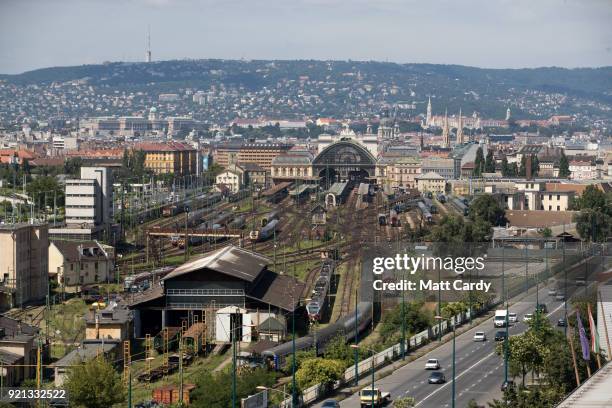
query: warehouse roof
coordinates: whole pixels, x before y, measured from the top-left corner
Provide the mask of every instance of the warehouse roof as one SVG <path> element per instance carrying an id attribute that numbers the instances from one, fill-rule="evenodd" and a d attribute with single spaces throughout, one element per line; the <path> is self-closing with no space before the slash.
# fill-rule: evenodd
<path id="1" fill-rule="evenodd" d="M 283 309 L 287 311 L 292 312 L 296 309 L 299 304 L 299 299 L 305 285 L 301 282 L 294 278 L 286 275 L 280 275 L 274 272 L 266 270 L 253 288 L 247 294 L 248 297 L 264 302 Z"/>
<path id="2" fill-rule="evenodd" d="M 210 253 L 206 256 L 188 262 L 175 269 L 163 278 L 163 282 L 201 269 L 208 269 L 230 276 L 251 282 L 255 280 L 270 261 L 267 257 L 261 255 L 232 245 L 230 245 Z"/>

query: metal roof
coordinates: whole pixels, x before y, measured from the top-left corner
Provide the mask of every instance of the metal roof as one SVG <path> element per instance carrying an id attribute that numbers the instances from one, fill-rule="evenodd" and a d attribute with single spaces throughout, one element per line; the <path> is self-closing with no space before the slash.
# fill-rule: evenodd
<path id="1" fill-rule="evenodd" d="M 575 390 L 563 401 L 556 407 L 561 408 L 603 408 L 612 406 L 612 394 L 609 387 L 612 387 L 612 365 L 609 361 L 597 372 L 589 378 Z"/>
<path id="2" fill-rule="evenodd" d="M 329 193 L 336 195 L 340 195 L 344 193 L 346 188 L 348 184 L 348 182 L 335 182 L 331 187 L 328 192 Z"/>
<path id="3" fill-rule="evenodd" d="M 270 259 L 259 254 L 231 245 L 214 251 L 203 257 L 186 263 L 178 267 L 163 278 L 163 282 L 198 270 L 209 269 L 230 276 L 251 282 L 257 278 L 263 269 L 270 263 Z"/>

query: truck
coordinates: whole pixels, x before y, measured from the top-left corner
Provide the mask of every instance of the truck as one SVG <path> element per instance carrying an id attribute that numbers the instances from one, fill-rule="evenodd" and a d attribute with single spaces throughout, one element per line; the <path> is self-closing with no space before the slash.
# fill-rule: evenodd
<path id="1" fill-rule="evenodd" d="M 505 309 L 499 309 L 495 311 L 494 323 L 494 327 L 504 327 L 506 326 L 507 318 L 507 310 Z"/>
<path id="2" fill-rule="evenodd" d="M 374 402 L 374 406 L 381 407 L 391 402 L 391 396 L 389 392 L 384 392 L 377 388 L 368 387 L 361 390 L 359 394 L 360 404 L 361 408 L 372 407 L 372 399 Z"/>

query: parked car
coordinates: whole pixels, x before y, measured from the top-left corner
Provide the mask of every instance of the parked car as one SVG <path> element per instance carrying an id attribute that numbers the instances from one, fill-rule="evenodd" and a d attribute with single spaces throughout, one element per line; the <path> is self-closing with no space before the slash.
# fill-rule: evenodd
<path id="1" fill-rule="evenodd" d="M 440 364 L 438 360 L 439 359 L 428 359 L 425 365 L 425 369 L 428 370 L 436 370 L 440 369 Z"/>
<path id="2" fill-rule="evenodd" d="M 443 373 L 439 371 L 436 371 L 431 374 L 428 380 L 429 385 L 430 384 L 441 384 L 447 382 Z"/>
<path id="3" fill-rule="evenodd" d="M 501 331 L 497 331 L 495 335 L 495 341 L 504 341 L 506 338 L 506 331 L 500 330 Z"/>
<path id="4" fill-rule="evenodd" d="M 476 332 L 473 337 L 473 341 L 478 342 L 482 342 L 486 341 L 486 336 L 485 332 L 479 331 L 480 332 Z"/>

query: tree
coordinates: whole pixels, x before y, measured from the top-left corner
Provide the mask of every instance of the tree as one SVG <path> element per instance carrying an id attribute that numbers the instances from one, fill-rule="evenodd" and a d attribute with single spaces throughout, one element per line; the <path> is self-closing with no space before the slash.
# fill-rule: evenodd
<path id="1" fill-rule="evenodd" d="M 65 161 L 64 165 L 64 169 L 63 169 L 65 174 L 68 174 L 74 177 L 78 177 L 79 173 L 80 173 L 80 169 L 82 166 L 83 162 L 81 157 L 73 157 L 75 158 L 70 158 Z"/>
<path id="2" fill-rule="evenodd" d="M 345 368 L 343 361 L 317 358 L 305 360 L 300 368 L 296 373 L 296 379 L 301 390 L 317 384 L 330 385 L 341 378 L 343 376 Z"/>
<path id="3" fill-rule="evenodd" d="M 532 177 L 534 177 L 538 175 L 540 170 L 540 167 L 539 160 L 537 156 L 538 155 L 532 155 L 531 158 L 531 169 Z"/>
<path id="4" fill-rule="evenodd" d="M 562 151 L 559 163 L 559 172 L 558 174 L 559 178 L 568 178 L 571 174 L 569 167 L 569 162 L 564 152 L 565 151 Z"/>
<path id="5" fill-rule="evenodd" d="M 520 335 L 511 336 L 508 340 L 509 370 L 513 377 L 521 375 L 522 381 L 522 385 L 525 386 L 525 378 L 529 371 L 541 372 L 544 360 L 549 352 L 540 336 L 537 336 L 533 331 L 530 330 Z M 504 341 L 496 346 L 496 352 L 500 355 L 504 355 Z"/>
<path id="6" fill-rule="evenodd" d="M 331 339 L 326 346 L 324 356 L 327 359 L 342 361 L 347 368 L 352 362 L 354 358 L 354 350 L 347 345 L 344 336 L 338 335 Z"/>
<path id="7" fill-rule="evenodd" d="M 212 373 L 206 369 L 196 374 L 195 378 L 197 378 L 196 387 L 192 394 L 193 401 L 191 405 L 195 408 L 224 408 L 231 406 L 232 396 L 232 374 L 230 370 L 217 373 Z M 263 386 L 270 387 L 275 384 L 275 373 L 261 368 L 258 369 L 241 371 L 237 377 L 236 392 L 239 402 L 240 399 L 257 392 L 257 386 Z"/>
<path id="8" fill-rule="evenodd" d="M 576 200 L 575 204 L 581 211 L 573 217 L 576 224 L 576 229 L 582 238 L 598 242 L 602 242 L 608 237 L 612 235 L 612 193 L 606 194 L 594 185 L 588 185 L 580 198 Z"/>
<path id="9" fill-rule="evenodd" d="M 70 396 L 71 406 L 89 408 L 106 408 L 125 401 L 126 397 L 126 392 L 125 387 L 120 376 L 106 359 L 99 357 L 90 360 L 71 369 L 64 384 Z"/>
<path id="10" fill-rule="evenodd" d="M 548 227 L 546 227 L 542 229 L 541 233 L 544 238 L 548 238 L 552 237 L 552 230 Z"/>
<path id="11" fill-rule="evenodd" d="M 485 194 L 477 197 L 470 203 L 469 212 L 469 216 L 472 221 L 483 220 L 495 226 L 505 225 L 506 221 L 505 216 L 505 211 L 501 208 L 493 196 L 489 194 Z"/>
<path id="12" fill-rule="evenodd" d="M 506 156 L 504 155 L 501 166 L 501 172 L 503 177 L 510 177 L 510 169 L 508 161 Z"/>
<path id="13" fill-rule="evenodd" d="M 473 175 L 477 177 L 481 176 L 483 171 L 485 167 L 485 161 L 483 152 L 482 147 L 478 147 L 474 163 Z"/>
<path id="14" fill-rule="evenodd" d="M 492 149 L 489 149 L 486 157 L 485 164 L 484 169 L 485 167 L 485 172 L 490 173 L 494 173 L 496 169 L 495 166 L 495 162 Z"/>
<path id="15" fill-rule="evenodd" d="M 526 161 L 527 163 L 526 155 L 523 155 L 521 159 L 521 162 L 518 170 L 518 174 L 516 174 L 520 177 L 525 177 L 526 175 Z"/>

